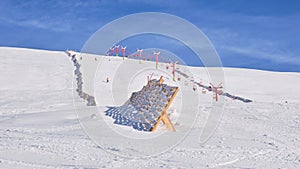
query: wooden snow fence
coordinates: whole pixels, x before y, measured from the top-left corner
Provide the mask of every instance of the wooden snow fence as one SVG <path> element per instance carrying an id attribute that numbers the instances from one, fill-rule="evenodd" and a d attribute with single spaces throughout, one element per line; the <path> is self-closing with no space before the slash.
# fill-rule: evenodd
<path id="1" fill-rule="evenodd" d="M 170 130 L 175 131 L 175 127 L 169 117 L 167 111 L 171 105 L 177 94 L 180 88 L 176 87 L 163 84 L 164 81 L 161 76 L 159 80 L 153 79 L 148 81 L 147 85 L 143 87 L 140 91 L 132 93 L 131 97 L 126 101 L 124 105 L 117 107 L 109 107 L 109 109 L 105 111 L 106 115 L 110 116 L 115 119 L 114 123 L 117 124 L 131 126 L 135 129 L 142 131 L 147 131 L 151 132 L 155 131 L 161 122 Z"/>

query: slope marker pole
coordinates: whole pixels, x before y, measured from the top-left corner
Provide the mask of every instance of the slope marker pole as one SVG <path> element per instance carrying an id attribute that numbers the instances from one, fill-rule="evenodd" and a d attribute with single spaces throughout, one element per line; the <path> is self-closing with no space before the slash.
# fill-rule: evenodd
<path id="1" fill-rule="evenodd" d="M 222 91 L 218 89 L 224 88 L 222 86 L 222 83 L 221 83 L 217 86 L 215 86 L 211 83 L 210 83 L 213 89 L 212 88 L 212 92 L 215 92 L 215 96 L 213 97 L 217 100 L 215 101 L 218 101 L 218 98 L 219 92 L 223 92 Z"/>

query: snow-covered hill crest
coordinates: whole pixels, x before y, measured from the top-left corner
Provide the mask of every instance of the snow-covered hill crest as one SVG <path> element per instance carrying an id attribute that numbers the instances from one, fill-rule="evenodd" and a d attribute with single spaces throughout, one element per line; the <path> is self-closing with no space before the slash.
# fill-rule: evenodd
<path id="1" fill-rule="evenodd" d="M 289 73 L 233 68 L 223 68 L 226 82 L 226 92 L 252 99 L 252 103 L 244 103 L 226 97 L 224 112 L 218 128 L 211 138 L 204 144 L 199 144 L 198 136 L 203 123 L 202 119 L 206 119 L 211 107 L 212 93 L 202 94 L 200 100 L 204 101 L 200 108 L 201 112 L 189 135 L 179 144 L 172 149 L 157 156 L 144 159 L 138 159 L 124 158 L 104 151 L 89 138 L 81 127 L 74 109 L 74 103 L 85 109 L 87 105 L 78 95 L 74 95 L 73 84 L 75 80 L 73 64 L 63 52 L 1 47 L 0 52 L 0 136 L 0 168 L 121 168 L 158 168 L 162 167 L 171 168 L 205 168 L 209 167 L 230 168 L 300 168 L 300 117 L 299 113 L 300 107 L 299 87 L 300 79 L 300 73 Z M 122 146 L 129 143 L 121 143 L 108 133 L 107 137 L 111 140 L 111 145 L 105 145 L 117 154 L 122 154 Z M 106 79 L 98 78 L 96 82 L 96 87 L 101 87 L 108 90 L 107 83 L 101 82 Z M 191 68 L 191 70 L 196 77 L 203 74 L 204 68 Z M 131 150 L 123 150 L 129 153 L 140 153 L 144 150 L 136 148 Z M 101 117 L 97 114 L 87 118 L 94 119 Z M 175 126 L 179 128 L 184 125 L 179 121 Z M 101 96 L 110 97 L 105 93 L 97 93 Z M 122 59 L 115 59 L 114 63 L 122 62 Z M 99 127 L 97 132 L 105 132 Z"/>

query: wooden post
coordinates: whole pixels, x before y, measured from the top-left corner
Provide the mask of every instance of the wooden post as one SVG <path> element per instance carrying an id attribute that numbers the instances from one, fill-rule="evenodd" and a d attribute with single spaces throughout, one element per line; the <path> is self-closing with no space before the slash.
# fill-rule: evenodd
<path id="1" fill-rule="evenodd" d="M 175 91 L 171 97 L 168 103 L 164 109 L 161 115 L 158 119 L 156 123 L 152 129 L 151 130 L 152 132 L 155 131 L 158 126 L 161 120 L 165 125 L 166 125 L 168 129 L 170 129 L 174 131 L 176 131 L 174 126 L 167 113 L 166 112 L 167 110 L 170 106 L 172 102 L 175 98 L 175 97 L 177 94 L 179 90 L 178 86 L 175 90 Z M 160 81 L 163 80 L 161 75 Z"/>
<path id="2" fill-rule="evenodd" d="M 139 58 L 139 62 L 141 65 L 141 60 L 143 49 L 137 49 L 137 55 Z"/>
<path id="3" fill-rule="evenodd" d="M 109 51 L 110 51 L 108 55 L 112 54 L 111 55 L 113 56 L 115 49 L 114 48 L 110 48 Z"/>
<path id="4" fill-rule="evenodd" d="M 121 47 L 121 51 L 123 59 L 124 60 L 125 55 L 126 45 L 125 47 Z"/>
<path id="5" fill-rule="evenodd" d="M 114 50 L 115 48 L 116 56 L 118 56 L 119 48 L 120 46 L 119 45 L 115 45 Z"/>
<path id="6" fill-rule="evenodd" d="M 153 54 L 155 55 L 156 61 L 156 69 L 158 69 L 158 54 L 159 56 L 160 52 L 155 52 L 154 50 Z"/>
<path id="7" fill-rule="evenodd" d="M 171 64 L 172 69 L 173 81 L 175 81 L 175 67 L 178 62 L 178 61 L 175 62 Z"/>
<path id="8" fill-rule="evenodd" d="M 148 83 L 151 79 L 154 73 L 151 73 L 150 76 L 148 74 L 147 78 Z"/>
<path id="9" fill-rule="evenodd" d="M 163 77 L 162 75 L 159 80 L 159 83 L 162 84 L 164 82 Z"/>

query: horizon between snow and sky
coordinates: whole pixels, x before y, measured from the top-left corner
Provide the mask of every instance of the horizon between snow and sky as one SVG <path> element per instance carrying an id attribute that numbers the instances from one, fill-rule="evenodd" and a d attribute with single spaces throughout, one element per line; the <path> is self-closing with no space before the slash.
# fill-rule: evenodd
<path id="1" fill-rule="evenodd" d="M 287 1 L 282 0 L 266 1 L 252 0 L 254 1 L 236 0 L 219 1 L 215 0 L 205 1 L 188 1 L 180 0 L 176 1 L 166 0 L 162 1 L 156 0 L 145 0 L 141 1 L 135 0 L 100 1 L 70 0 L 65 1 L 55 0 L 46 1 L 32 0 L 25 1 L 21 0 L 2 0 L 0 3 L 0 46 L 16 47 L 63 51 L 67 49 L 80 50 L 91 35 L 104 25 L 114 20 L 127 15 L 143 12 L 159 12 L 171 14 L 185 19 L 198 27 L 211 41 L 215 47 L 225 67 L 234 67 L 281 71 L 287 71 L 300 72 L 300 49 L 298 46 L 300 43 L 300 1 L 293 0 Z M 179 56 L 188 55 L 194 55 L 178 42 L 164 37 L 146 35 L 136 37 L 123 42 L 127 46 L 129 50 L 133 51 L 137 48 L 151 48 L 159 47 L 168 49 Z M 192 59 L 187 59 L 187 64 L 195 66 L 202 64 L 196 62 Z"/>

